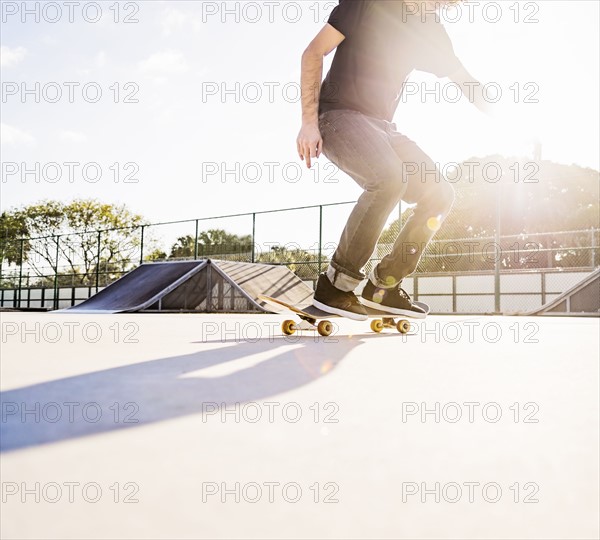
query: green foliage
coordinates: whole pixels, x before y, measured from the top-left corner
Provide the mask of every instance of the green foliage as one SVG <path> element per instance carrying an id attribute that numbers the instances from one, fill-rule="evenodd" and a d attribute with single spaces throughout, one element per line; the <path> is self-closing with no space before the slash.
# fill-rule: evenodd
<path id="1" fill-rule="evenodd" d="M 156 248 L 148 254 L 144 256 L 144 260 L 149 262 L 164 261 L 168 257 L 166 253 L 160 249 Z"/>
<path id="2" fill-rule="evenodd" d="M 131 266 L 131 259 L 140 248 L 140 236 L 137 231 L 143 223 L 143 218 L 130 212 L 124 205 L 107 204 L 94 200 L 75 200 L 69 203 L 48 200 L 3 213 L 3 245 L 14 246 L 22 236 L 28 237 L 23 259 L 42 283 L 45 276 L 58 270 L 60 274 L 68 275 L 75 285 L 91 285 L 95 283 L 96 270 L 109 269 L 120 274 Z M 15 255 L 14 251 L 2 251 L 3 260 L 20 264 Z M 20 226 L 8 226 L 16 223 Z"/>
<path id="3" fill-rule="evenodd" d="M 9 212 L 3 212 L 0 216 L 0 261 L 20 265 L 23 261 L 27 259 L 27 254 L 30 248 L 30 243 L 28 239 L 30 235 L 25 218 L 17 214 Z"/>
<path id="4" fill-rule="evenodd" d="M 472 175 L 462 174 L 455 186 L 457 198 L 451 214 L 437 238 L 465 238 L 491 236 L 495 233 L 497 206 L 500 210 L 501 235 L 514 235 L 553 231 L 566 231 L 588 229 L 599 225 L 600 186 L 598 171 L 573 165 L 568 166 L 547 161 L 537 162 L 517 161 L 499 156 L 492 156 L 483 159 L 475 158 L 468 161 L 481 163 Z M 502 171 L 499 182 L 492 182 L 489 177 L 496 173 L 488 173 L 488 178 L 483 174 L 484 166 L 491 162 Z"/>
<path id="5" fill-rule="evenodd" d="M 495 266 L 489 255 L 454 257 L 448 255 L 456 251 L 444 251 L 450 242 L 467 251 L 470 240 L 475 252 L 494 241 L 498 219 L 497 213 L 500 208 L 500 235 L 514 237 L 502 241 L 502 269 L 585 266 L 590 259 L 589 250 L 576 248 L 590 245 L 590 229 L 600 227 L 600 184 L 598 171 L 573 165 L 562 165 L 547 161 L 537 162 L 520 161 L 499 156 L 489 156 L 485 158 L 472 158 L 460 165 L 460 174 L 455 175 L 458 179 L 454 184 L 456 199 L 452 211 L 436 235 L 435 240 L 449 242 L 430 245 L 428 256 L 423 258 L 418 268 L 419 272 L 490 270 Z M 393 244 L 400 230 L 400 220 L 395 220 L 381 235 L 378 244 Z M 585 230 L 586 232 L 563 235 L 551 234 L 555 231 L 572 231 Z M 406 222 L 412 210 L 403 214 L 402 223 Z M 501 171 L 499 181 L 494 181 L 497 171 Z"/>
<path id="6" fill-rule="evenodd" d="M 106 204 L 93 199 L 83 200 L 79 199 L 68 203 L 48 200 L 16 210 L 15 214 L 23 217 L 27 223 L 29 235 L 33 237 L 53 236 L 73 232 L 82 232 L 113 229 L 135 228 L 143 225 L 143 218 L 130 212 L 125 205 Z"/>
<path id="7" fill-rule="evenodd" d="M 233 258 L 249 260 L 252 249 L 252 239 L 251 235 L 241 236 L 229 233 L 221 229 L 212 229 L 198 233 L 198 244 L 197 253 L 200 258 L 212 257 Z M 279 246 L 275 246 L 265 253 L 257 253 L 255 262 L 270 264 L 286 265 L 302 279 L 315 279 L 318 274 L 318 254 L 299 249 L 288 249 Z M 179 238 L 171 248 L 170 259 L 190 258 L 194 257 L 195 240 L 193 236 L 189 235 Z M 321 271 L 327 266 L 329 260 L 323 257 Z"/>
<path id="8" fill-rule="evenodd" d="M 308 280 L 312 280 L 317 278 L 319 273 L 325 270 L 330 260 L 323 256 L 320 270 L 318 267 L 318 261 L 319 257 L 317 252 L 312 253 L 308 251 L 300 249 L 289 249 L 279 246 L 273 246 L 269 252 L 258 254 L 256 261 L 267 264 L 284 264 L 301 279 Z"/>
<path id="9" fill-rule="evenodd" d="M 234 255 L 252 252 L 252 239 L 250 235 L 240 236 L 229 233 L 221 229 L 212 229 L 198 233 L 197 253 L 200 258 L 223 255 Z M 179 238 L 171 248 L 170 258 L 178 259 L 185 258 L 192 258 L 195 254 L 195 238 L 190 235 Z"/>

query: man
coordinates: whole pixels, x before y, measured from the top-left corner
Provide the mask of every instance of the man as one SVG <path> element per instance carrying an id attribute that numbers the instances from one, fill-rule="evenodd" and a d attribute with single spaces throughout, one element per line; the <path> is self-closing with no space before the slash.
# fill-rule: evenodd
<path id="1" fill-rule="evenodd" d="M 452 44 L 434 9 L 460 0 L 419 1 L 385 0 L 340 0 L 325 26 L 307 48 L 302 57 L 302 127 L 297 140 L 298 153 L 310 169 L 313 160 L 323 154 L 365 189 L 349 218 L 327 272 L 320 275 L 314 297 L 314 305 L 328 312 L 359 320 L 367 319 L 366 305 L 394 314 L 424 317 L 424 313 L 401 287 L 402 279 L 414 272 L 424 249 L 450 211 L 454 198 L 453 188 L 436 169 L 434 162 L 411 140 L 397 131 L 392 121 L 407 77 L 415 69 L 450 78 L 486 113 L 489 108 L 481 93 L 481 86 L 465 69 L 454 53 Z M 391 251 L 373 270 L 359 300 L 353 292 L 365 277 L 361 270 L 371 257 L 387 219 L 400 200 L 416 205 L 415 211 L 398 236 Z M 331 69 L 322 84 L 323 58 L 336 49 Z"/>

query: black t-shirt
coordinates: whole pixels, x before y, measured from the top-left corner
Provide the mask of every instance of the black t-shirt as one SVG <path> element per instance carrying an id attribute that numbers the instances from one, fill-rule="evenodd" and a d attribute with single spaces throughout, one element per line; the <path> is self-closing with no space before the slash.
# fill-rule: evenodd
<path id="1" fill-rule="evenodd" d="M 413 70 L 425 71 L 440 77 L 448 76 L 462 66 L 455 54 L 451 41 L 445 29 L 434 14 L 427 15 L 424 22 L 422 13 L 416 13 L 405 5 L 403 0 L 340 0 L 339 4 L 332 12 L 328 22 L 346 37 L 338 47 L 330 70 L 322 85 L 320 97 L 319 112 L 337 109 L 352 109 L 370 116 L 391 121 L 400 100 L 405 81 Z"/>

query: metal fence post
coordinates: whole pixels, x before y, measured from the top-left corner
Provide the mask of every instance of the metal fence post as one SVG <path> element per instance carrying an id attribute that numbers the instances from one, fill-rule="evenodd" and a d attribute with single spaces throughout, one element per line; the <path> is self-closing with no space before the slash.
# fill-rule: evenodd
<path id="1" fill-rule="evenodd" d="M 256 213 L 252 213 L 252 236 L 251 243 L 252 241 L 251 258 L 251 262 L 254 263 L 256 254 L 255 251 L 255 235 L 256 217 Z"/>
<path id="2" fill-rule="evenodd" d="M 101 257 L 101 231 L 98 231 L 97 250 L 97 261 L 96 270 L 95 283 L 96 293 L 98 292 L 99 286 L 99 276 Z"/>
<path id="3" fill-rule="evenodd" d="M 457 313 L 457 282 L 456 275 L 452 275 L 452 309 L 453 313 Z"/>
<path id="4" fill-rule="evenodd" d="M 198 246 L 199 226 L 199 221 L 200 220 L 196 219 L 195 224 L 195 230 L 194 251 L 194 260 L 197 260 L 198 256 Z"/>
<path id="5" fill-rule="evenodd" d="M 591 232 L 591 268 L 594 269 L 596 268 L 596 235 L 597 229 L 592 228 L 590 232 Z"/>
<path id="6" fill-rule="evenodd" d="M 24 261 L 24 239 L 20 239 L 20 250 L 19 273 L 18 300 L 18 304 L 14 307 L 21 308 L 22 288 L 23 263 Z"/>
<path id="7" fill-rule="evenodd" d="M 140 247 L 140 260 L 139 264 L 142 265 L 143 263 L 144 257 L 143 252 L 144 254 L 144 233 L 145 227 L 143 224 L 141 227 Z"/>
<path id="8" fill-rule="evenodd" d="M 541 275 L 541 292 L 542 306 L 546 304 L 547 300 L 546 299 L 546 276 L 547 272 L 542 269 L 540 269 Z"/>
<path id="9" fill-rule="evenodd" d="M 501 252 L 500 239 L 501 223 L 501 196 L 502 192 L 501 187 L 501 182 L 498 180 L 497 189 L 496 214 L 495 240 L 496 246 L 496 255 L 494 269 L 494 284 L 495 306 L 495 313 L 499 314 L 501 309 L 501 299 L 500 276 Z"/>
<path id="10" fill-rule="evenodd" d="M 322 259 L 322 243 L 323 221 L 323 205 L 319 205 L 319 229 L 318 252 L 318 270 L 317 274 L 320 275 L 321 271 Z"/>
<path id="11" fill-rule="evenodd" d="M 59 264 L 59 244 L 60 236 L 57 235 L 55 238 L 56 245 L 55 260 L 55 264 L 54 287 L 54 299 L 53 306 L 54 304 L 54 309 L 58 309 L 59 305 L 58 292 L 58 286 Z"/>

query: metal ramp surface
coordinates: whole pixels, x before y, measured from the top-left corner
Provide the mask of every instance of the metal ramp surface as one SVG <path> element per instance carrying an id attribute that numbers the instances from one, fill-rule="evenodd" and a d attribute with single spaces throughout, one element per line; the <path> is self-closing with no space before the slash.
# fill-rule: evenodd
<path id="1" fill-rule="evenodd" d="M 558 316 L 571 315 L 591 315 L 600 316 L 600 268 L 593 272 L 577 284 L 553 300 L 531 314 L 532 315 L 554 315 Z"/>
<path id="2" fill-rule="evenodd" d="M 312 289 L 284 266 L 213 260 L 209 259 L 198 261 L 164 262 L 143 264 L 82 303 L 65 311 L 76 311 L 80 313 L 158 312 L 204 312 L 208 313 L 227 312 L 247 313 L 268 311 L 257 297 L 262 294 L 278 297 L 287 302 L 295 304 L 306 303 L 312 296 Z"/>

